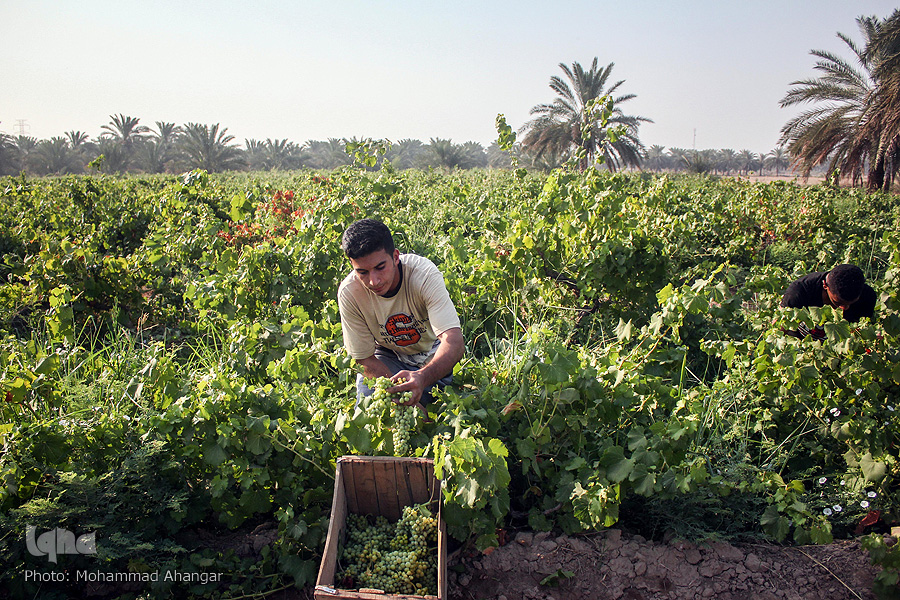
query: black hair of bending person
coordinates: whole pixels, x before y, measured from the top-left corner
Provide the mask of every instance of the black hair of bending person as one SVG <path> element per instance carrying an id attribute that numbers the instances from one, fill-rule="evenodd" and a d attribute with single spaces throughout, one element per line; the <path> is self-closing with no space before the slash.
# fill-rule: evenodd
<path id="1" fill-rule="evenodd" d="M 862 271 L 858 266 L 849 264 L 841 264 L 834 267 L 828 274 L 826 278 L 826 283 L 831 291 L 838 295 L 841 299 L 851 301 L 855 300 L 860 297 L 865 283 L 865 277 Z"/>
<path id="2" fill-rule="evenodd" d="M 366 218 L 352 223 L 345 231 L 342 237 L 341 247 L 347 257 L 351 259 L 356 259 L 384 249 L 387 254 L 393 254 L 395 247 L 391 233 L 388 227 L 378 220 Z"/>

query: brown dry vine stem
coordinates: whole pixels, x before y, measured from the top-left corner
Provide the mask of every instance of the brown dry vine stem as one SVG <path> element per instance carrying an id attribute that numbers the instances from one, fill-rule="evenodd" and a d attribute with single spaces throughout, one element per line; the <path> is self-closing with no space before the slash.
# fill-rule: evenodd
<path id="1" fill-rule="evenodd" d="M 223 600 L 240 600 L 252 598 L 257 599 L 266 597 L 287 590 L 296 586 L 292 583 L 291 583 L 278 588 L 264 592 L 257 592 L 249 594 L 245 594 L 238 596 L 233 596 L 227 597 Z"/>
<path id="2" fill-rule="evenodd" d="M 860 600 L 862 600 L 861 596 L 839 577 L 826 566 L 821 562 L 800 548 L 796 548 L 797 551 L 803 554 L 811 560 L 821 567 L 831 575 L 834 579 L 840 583 L 857 598 Z"/>
<path id="3" fill-rule="evenodd" d="M 272 444 L 276 444 L 283 449 L 291 452 L 304 461 L 307 462 L 328 477 L 333 480 L 335 477 L 333 473 L 330 473 L 313 461 L 299 453 L 293 448 L 281 442 L 274 437 L 270 438 Z M 287 438 L 287 436 L 283 430 L 278 426 L 276 430 Z"/>

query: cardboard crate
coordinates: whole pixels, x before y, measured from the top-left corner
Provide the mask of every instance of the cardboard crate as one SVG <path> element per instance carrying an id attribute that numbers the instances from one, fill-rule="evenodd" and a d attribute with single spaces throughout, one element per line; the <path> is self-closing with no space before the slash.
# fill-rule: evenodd
<path id="1" fill-rule="evenodd" d="M 441 497 L 440 484 L 434 475 L 433 460 L 422 458 L 343 456 L 337 462 L 333 503 L 325 549 L 317 579 L 314 594 L 315 600 L 384 600 L 430 598 L 447 599 L 447 552 L 446 529 L 441 513 Z M 339 549 L 344 539 L 347 515 L 351 513 L 386 517 L 390 522 L 396 522 L 400 517 L 404 506 L 430 502 L 438 517 L 438 555 L 437 596 L 399 595 L 337 588 L 335 580 Z"/>

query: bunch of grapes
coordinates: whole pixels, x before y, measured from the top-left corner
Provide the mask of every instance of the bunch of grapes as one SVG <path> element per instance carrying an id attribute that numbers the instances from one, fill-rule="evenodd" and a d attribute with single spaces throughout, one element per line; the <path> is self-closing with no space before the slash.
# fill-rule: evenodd
<path id="1" fill-rule="evenodd" d="M 416 425 L 416 417 L 418 410 L 416 406 L 393 405 L 391 408 L 391 413 L 393 420 L 393 437 L 395 454 L 398 456 L 408 456 L 410 453 L 410 440 L 411 434 Z"/>
<path id="2" fill-rule="evenodd" d="M 383 420 L 385 415 L 388 414 L 391 403 L 391 395 L 386 390 L 394 385 L 389 378 L 384 377 L 380 377 L 375 379 L 373 383 L 367 382 L 373 390 L 369 400 L 368 411 L 379 418 L 379 424 Z"/>
<path id="3" fill-rule="evenodd" d="M 341 555 L 341 564 L 345 565 L 338 579 L 359 588 L 372 588 L 395 594 L 436 595 L 437 585 L 437 520 L 424 504 L 404 507 L 401 518 L 394 524 L 390 524 L 382 515 L 371 520 L 359 514 L 348 514 L 347 525 L 347 540 Z"/>
<path id="4" fill-rule="evenodd" d="M 414 406 L 407 406 L 403 404 L 411 399 L 411 391 L 393 395 L 401 403 L 395 404 L 392 400 L 392 396 L 386 390 L 402 381 L 392 382 L 389 378 L 379 377 L 372 382 L 373 393 L 370 400 L 369 411 L 378 417 L 379 427 L 383 429 L 388 428 L 392 429 L 394 452 L 396 456 L 409 456 L 411 452 L 410 441 L 411 435 L 415 428 L 418 409 Z"/>

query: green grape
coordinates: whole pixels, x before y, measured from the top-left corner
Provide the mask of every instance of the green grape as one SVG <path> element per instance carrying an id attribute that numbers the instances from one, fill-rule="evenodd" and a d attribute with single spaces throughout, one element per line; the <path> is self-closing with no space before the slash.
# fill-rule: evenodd
<path id="1" fill-rule="evenodd" d="M 418 408 L 411 406 L 404 405 L 412 399 L 412 392 L 390 395 L 387 389 L 403 381 L 394 382 L 385 377 L 378 377 L 374 381 L 370 380 L 369 385 L 373 390 L 368 407 L 369 413 L 377 418 L 379 428 L 383 430 L 390 429 L 393 437 L 394 455 L 399 456 L 408 456 L 412 454 L 410 443 L 411 435 L 415 428 Z"/>
<path id="2" fill-rule="evenodd" d="M 342 581 L 349 578 L 359 588 L 373 588 L 396 594 L 436 595 L 437 569 L 437 521 L 425 505 L 413 505 L 404 508 L 399 520 L 391 525 L 383 515 L 372 519 L 361 515 L 349 514 L 346 523 L 346 540 L 340 558 L 343 568 L 337 580 Z"/>
<path id="3" fill-rule="evenodd" d="M 399 456 L 406 456 L 410 455 L 410 439 L 416 425 L 416 419 L 418 408 L 414 406 L 394 405 L 392 408 L 392 414 L 394 422 L 393 434 L 395 454 Z"/>

